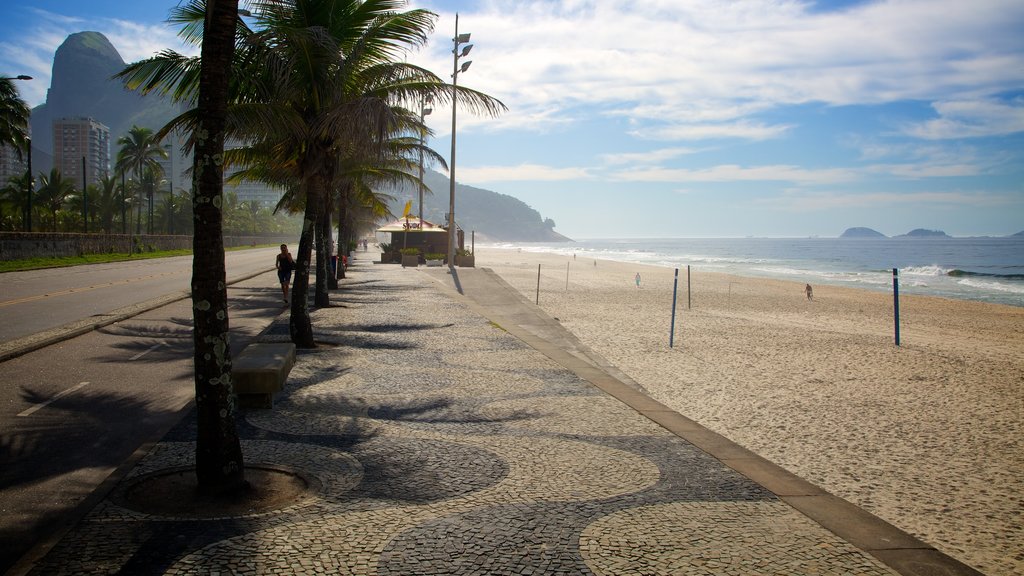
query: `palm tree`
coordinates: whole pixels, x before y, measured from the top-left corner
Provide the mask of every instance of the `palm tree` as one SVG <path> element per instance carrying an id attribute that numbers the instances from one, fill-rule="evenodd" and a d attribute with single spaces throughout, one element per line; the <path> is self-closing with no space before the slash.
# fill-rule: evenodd
<path id="1" fill-rule="evenodd" d="M 195 224 L 192 283 L 194 327 L 194 373 L 198 427 L 196 459 L 196 471 L 199 485 L 205 492 L 218 493 L 233 492 L 245 485 L 243 456 L 236 429 L 231 374 L 232 365 L 228 338 L 229 330 L 221 204 L 223 189 L 223 171 L 220 159 L 223 155 L 231 65 L 234 53 L 236 24 L 239 20 L 237 0 L 219 0 L 205 5 L 198 92 L 198 130 L 193 134 L 195 146 L 193 170 L 196 175 L 193 209 Z"/>
<path id="2" fill-rule="evenodd" d="M 154 137 L 153 130 L 133 125 L 127 134 L 117 140 L 117 144 L 121 146 L 117 154 L 116 169 L 120 171 L 133 171 L 138 182 L 142 182 L 147 170 L 151 172 L 151 180 L 156 179 L 163 173 L 162 167 L 157 159 L 167 159 L 167 153 L 159 143 L 160 139 Z M 144 186 L 139 188 L 137 227 L 136 234 L 142 234 L 142 208 L 145 203 L 141 196 L 144 191 L 152 195 L 152 189 L 144 190 Z"/>
<path id="3" fill-rule="evenodd" d="M 67 200 L 75 191 L 73 182 L 63 177 L 57 168 L 53 168 L 49 175 L 40 174 L 40 186 L 36 193 L 38 200 L 52 215 L 52 231 L 57 232 L 58 214 Z"/>
<path id="4" fill-rule="evenodd" d="M 240 208 L 248 215 L 251 226 L 251 233 L 255 236 L 258 232 L 258 217 L 263 209 L 261 202 L 257 200 L 250 200 L 241 203 Z"/>
<path id="5" fill-rule="evenodd" d="M 18 91 L 11 78 L 0 79 L 0 145 L 9 145 L 14 149 L 19 159 L 22 159 L 22 151 L 26 149 L 29 141 L 28 126 L 31 111 L 25 101 L 21 99 Z"/>
<path id="6" fill-rule="evenodd" d="M 103 231 L 108 234 L 112 233 L 114 219 L 116 214 L 120 212 L 120 195 L 118 189 L 120 184 L 115 176 L 105 175 L 101 177 L 98 187 L 95 187 L 95 193 L 90 195 L 90 199 L 96 199 L 92 202 L 95 208 L 91 213 L 99 215 L 100 226 Z"/>
<path id="7" fill-rule="evenodd" d="M 437 15 L 424 10 L 399 11 L 405 0 L 265 0 L 256 4 L 257 31 L 238 21 L 234 83 L 228 124 L 233 134 L 260 154 L 266 180 L 292 190 L 295 205 L 303 206 L 304 216 L 297 257 L 290 326 L 292 340 L 300 347 L 315 347 L 307 302 L 312 249 L 315 239 L 321 244 L 320 254 L 326 254 L 323 215 L 328 213 L 329 192 L 338 186 L 337 173 L 344 158 L 358 150 L 361 155 L 383 155 L 382 142 L 388 134 L 419 127 L 407 123 L 412 114 L 398 111 L 402 102 L 418 103 L 428 95 L 441 102 L 455 98 L 477 110 L 496 115 L 504 107 L 500 102 L 480 93 L 460 87 L 457 93 L 430 71 L 398 61 L 406 49 L 423 45 Z M 179 99 L 189 99 L 195 94 L 194 83 L 199 62 L 167 50 L 152 59 L 131 65 L 120 75 L 130 88 L 168 93 Z M 172 15 L 171 21 L 183 24 L 183 38 L 194 41 L 202 29 L 201 1 L 195 0 Z M 327 259 L 321 258 L 317 264 L 316 305 L 327 305 Z M 161 134 L 182 126 L 195 133 L 201 117 L 190 110 L 161 130 Z"/>
<path id="8" fill-rule="evenodd" d="M 0 219 L 3 223 L 2 229 L 9 230 L 16 230 L 19 226 L 16 222 L 16 215 L 21 207 L 20 226 L 24 226 L 26 218 L 26 207 L 24 202 L 25 192 L 30 187 L 28 173 L 10 178 L 6 186 L 0 189 Z"/>
<path id="9" fill-rule="evenodd" d="M 11 146 L 20 161 L 23 157 L 23 150 L 29 152 L 30 141 L 29 136 L 29 120 L 31 111 L 25 101 L 21 99 L 17 88 L 12 79 L 0 79 L 0 147 Z M 32 194 L 32 183 L 31 178 L 18 179 L 22 184 L 21 195 Z M 23 221 L 27 221 L 30 204 L 23 209 Z M 14 183 L 13 178 L 8 184 Z"/>

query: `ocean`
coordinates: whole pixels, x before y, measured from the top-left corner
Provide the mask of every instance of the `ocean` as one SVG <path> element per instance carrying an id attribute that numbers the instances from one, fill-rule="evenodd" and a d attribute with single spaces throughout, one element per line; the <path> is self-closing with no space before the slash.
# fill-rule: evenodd
<path id="1" fill-rule="evenodd" d="M 749 277 L 763 277 L 807 283 L 845 286 L 891 292 L 893 267 L 899 270 L 900 294 L 916 294 L 1024 306 L 1024 236 L 970 238 L 812 238 L 790 239 L 768 238 L 670 239 L 593 239 L 562 243 L 496 243 L 490 247 L 560 254 L 685 269 L 688 264 L 694 273 L 705 270 Z"/>

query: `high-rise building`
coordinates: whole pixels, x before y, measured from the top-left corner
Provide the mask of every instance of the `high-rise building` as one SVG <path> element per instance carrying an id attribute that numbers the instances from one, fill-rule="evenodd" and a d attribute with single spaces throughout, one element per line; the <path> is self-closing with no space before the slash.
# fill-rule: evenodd
<path id="1" fill-rule="evenodd" d="M 162 140 L 161 145 L 167 154 L 167 159 L 156 159 L 162 169 L 162 177 L 164 181 L 158 187 L 157 194 L 163 197 L 173 186 L 174 194 L 179 194 L 183 191 L 190 191 L 192 186 L 191 178 L 192 154 L 184 154 L 183 149 L 185 141 L 179 133 L 171 133 Z"/>
<path id="2" fill-rule="evenodd" d="M 224 183 L 224 195 L 235 194 L 239 202 L 256 201 L 266 208 L 274 208 L 286 192 L 282 188 L 273 187 L 267 184 L 250 180 L 243 180 L 238 183 Z M 226 140 L 224 149 L 233 149 L 241 147 L 241 143 L 236 140 Z M 229 176 L 234 170 L 229 169 L 224 176 Z"/>
<path id="3" fill-rule="evenodd" d="M 27 169 L 27 162 L 26 151 L 22 149 L 20 160 L 16 149 L 7 143 L 0 145 L 0 188 L 7 186 L 12 178 L 19 178 L 25 176 Z"/>
<path id="4" fill-rule="evenodd" d="M 83 158 L 85 158 L 86 174 L 86 181 L 90 184 L 98 183 L 101 178 L 110 174 L 110 132 L 108 127 L 90 118 L 62 118 L 54 120 L 53 125 L 54 166 L 60 171 L 63 178 L 71 180 L 77 188 L 81 186 L 82 178 Z"/>

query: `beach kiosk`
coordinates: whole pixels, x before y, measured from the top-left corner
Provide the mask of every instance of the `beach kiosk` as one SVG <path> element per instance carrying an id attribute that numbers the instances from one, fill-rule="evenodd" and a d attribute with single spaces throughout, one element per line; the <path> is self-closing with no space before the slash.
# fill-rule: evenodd
<path id="1" fill-rule="evenodd" d="M 414 248 L 419 250 L 421 263 L 425 254 L 435 253 L 440 254 L 447 254 L 448 248 L 448 229 L 442 226 L 410 215 L 391 222 L 377 229 L 378 233 L 390 234 L 390 254 L 382 254 L 382 261 L 402 261 L 395 256 L 403 249 Z M 464 250 L 464 231 L 456 226 L 457 235 L 456 240 L 456 250 Z"/>

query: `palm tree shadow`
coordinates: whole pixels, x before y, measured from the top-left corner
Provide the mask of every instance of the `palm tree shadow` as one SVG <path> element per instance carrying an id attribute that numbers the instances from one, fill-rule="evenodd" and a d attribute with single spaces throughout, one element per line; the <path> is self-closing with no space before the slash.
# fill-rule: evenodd
<path id="1" fill-rule="evenodd" d="M 22 386 L 21 400 L 39 409 L 18 419 L 11 432 L 0 434 L 0 462 L 3 462 L 0 489 L 31 484 L 83 468 L 117 466 L 141 443 L 163 432 L 179 411 L 154 409 L 152 402 L 109 392 L 93 392 L 86 388 L 55 398 Z"/>

